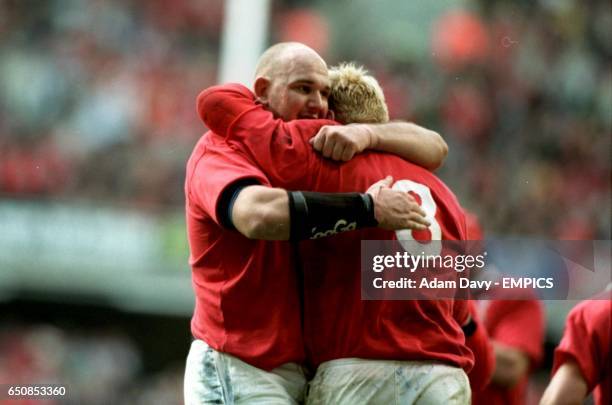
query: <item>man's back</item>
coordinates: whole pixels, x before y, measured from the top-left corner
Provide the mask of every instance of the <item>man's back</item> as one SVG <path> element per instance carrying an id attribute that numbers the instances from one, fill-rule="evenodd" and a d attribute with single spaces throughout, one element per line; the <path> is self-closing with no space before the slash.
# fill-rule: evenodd
<path id="1" fill-rule="evenodd" d="M 403 360 L 436 360 L 466 368 L 472 367 L 471 353 L 464 345 L 463 332 L 453 316 L 454 306 L 465 303 L 446 300 L 414 300 L 410 301 L 374 300 L 363 300 L 361 296 L 361 241 L 397 239 L 396 233 L 378 229 L 366 229 L 339 236 L 302 242 L 300 251 L 305 275 L 305 340 L 310 357 L 315 365 L 333 359 L 350 357 Z M 463 213 L 455 197 L 439 179 L 424 169 L 391 155 L 372 152 L 363 154 L 344 164 L 337 164 L 315 156 L 305 173 L 309 173 L 307 184 L 313 191 L 360 191 L 377 178 L 392 175 L 397 183 L 404 184 L 422 204 L 432 224 L 431 229 L 439 227 L 442 240 L 465 240 L 465 223 Z M 431 230 L 412 235 L 419 240 L 431 240 Z M 274 178 L 271 183 L 282 184 L 282 179 Z"/>

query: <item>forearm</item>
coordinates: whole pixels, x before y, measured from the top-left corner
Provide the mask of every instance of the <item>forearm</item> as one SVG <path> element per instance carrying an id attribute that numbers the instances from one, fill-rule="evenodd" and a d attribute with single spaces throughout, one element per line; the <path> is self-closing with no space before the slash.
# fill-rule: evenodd
<path id="1" fill-rule="evenodd" d="M 342 193 L 288 192 L 283 189 L 267 187 L 259 185 L 249 185 L 232 191 L 233 197 L 225 203 L 221 203 L 220 212 L 231 212 L 226 222 L 248 238 L 266 240 L 301 240 L 330 236 L 338 233 L 377 225 L 382 228 L 391 230 L 406 229 L 424 229 L 431 224 L 425 218 L 425 213 L 411 196 L 403 192 L 390 189 L 393 178 L 389 177 L 372 185 L 365 194 L 355 193 Z"/>
<path id="2" fill-rule="evenodd" d="M 569 362 L 560 367 L 553 377 L 550 383 L 546 389 L 541 400 L 540 405 L 574 405 L 582 404 L 587 394 L 587 385 L 577 365 L 573 362 Z"/>
<path id="3" fill-rule="evenodd" d="M 240 190 L 232 207 L 232 224 L 241 233 L 250 239 L 271 240 L 295 240 L 312 239 L 329 236 L 350 230 L 377 225 L 372 198 L 364 198 L 365 194 L 353 193 L 344 193 L 288 192 L 282 189 L 265 187 L 257 185 L 245 187 Z M 392 207 L 383 208 L 383 217 L 387 216 Z"/>
<path id="4" fill-rule="evenodd" d="M 441 166 L 448 152 L 448 146 L 441 136 L 437 133 L 412 123 L 402 122 L 391 122 L 383 124 L 366 124 L 371 134 L 371 142 L 368 148 L 395 154 L 406 160 L 410 161 L 429 170 L 434 170 Z"/>

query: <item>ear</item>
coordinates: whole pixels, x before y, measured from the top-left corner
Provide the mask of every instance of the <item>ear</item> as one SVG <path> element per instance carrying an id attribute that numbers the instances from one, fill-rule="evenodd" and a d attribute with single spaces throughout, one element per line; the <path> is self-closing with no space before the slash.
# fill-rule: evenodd
<path id="1" fill-rule="evenodd" d="M 335 120 L 335 114 L 333 110 L 329 109 L 327 115 L 326 119 L 327 118 L 329 120 Z"/>
<path id="2" fill-rule="evenodd" d="M 271 82 L 268 78 L 261 76 L 256 78 L 254 85 L 254 90 L 257 97 L 258 102 L 264 105 L 268 105 L 268 94 Z"/>

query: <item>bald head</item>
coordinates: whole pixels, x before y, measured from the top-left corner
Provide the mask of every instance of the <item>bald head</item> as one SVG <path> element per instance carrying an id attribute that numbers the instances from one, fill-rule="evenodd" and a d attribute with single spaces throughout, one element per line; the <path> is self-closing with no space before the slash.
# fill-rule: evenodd
<path id="1" fill-rule="evenodd" d="M 269 77 L 274 77 L 286 70 L 288 64 L 294 64 L 301 61 L 306 61 L 320 64 L 326 67 L 326 63 L 320 55 L 310 47 L 298 42 L 282 42 L 274 45 L 268 48 L 261 56 L 258 62 L 255 73 L 256 77 L 264 76 Z"/>
<path id="2" fill-rule="evenodd" d="M 328 69 L 325 61 L 314 50 L 303 44 L 295 42 L 287 42 L 274 45 L 264 52 L 257 65 L 254 89 L 260 103 L 279 117 L 286 121 L 301 118 L 326 118 L 328 109 L 327 102 L 329 91 Z"/>

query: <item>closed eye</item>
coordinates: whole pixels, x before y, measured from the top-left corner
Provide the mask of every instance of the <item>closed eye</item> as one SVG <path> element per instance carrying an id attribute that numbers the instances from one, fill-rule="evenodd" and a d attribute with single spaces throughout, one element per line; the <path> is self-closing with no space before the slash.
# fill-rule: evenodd
<path id="1" fill-rule="evenodd" d="M 311 86 L 305 85 L 299 85 L 297 88 L 298 91 L 304 94 L 310 94 L 312 90 Z"/>

